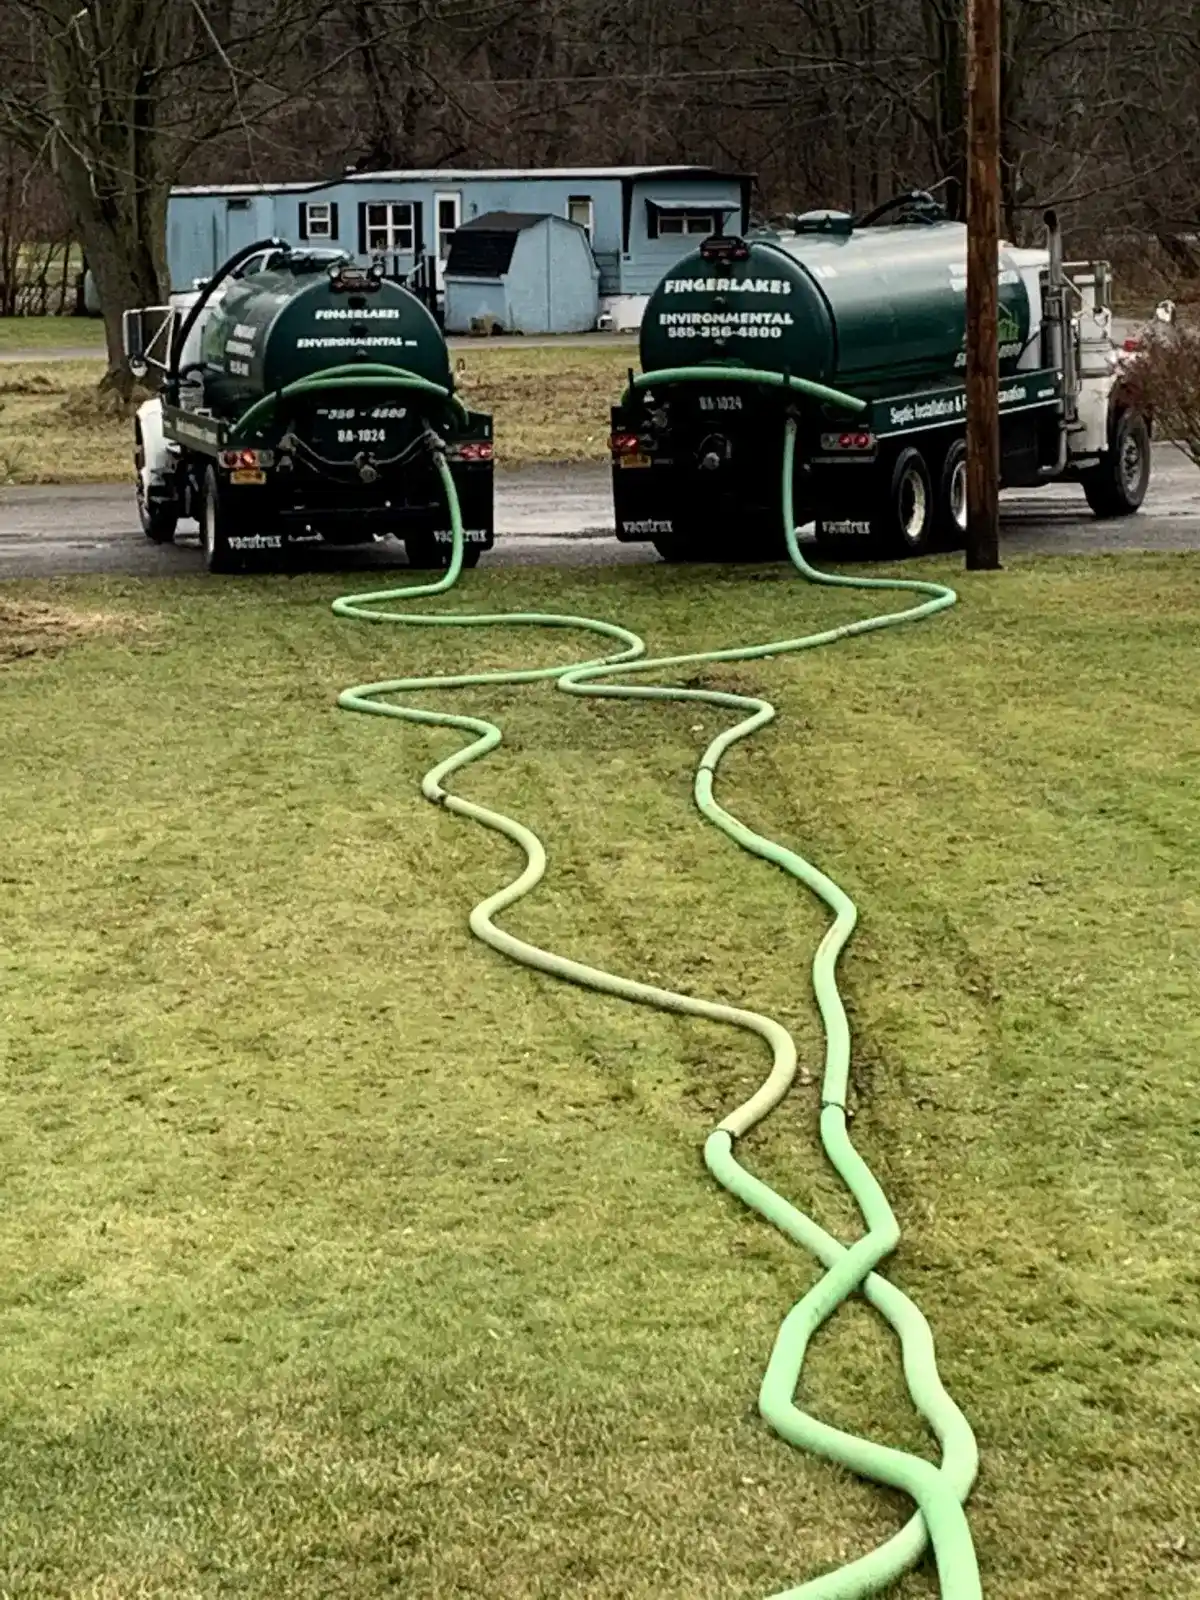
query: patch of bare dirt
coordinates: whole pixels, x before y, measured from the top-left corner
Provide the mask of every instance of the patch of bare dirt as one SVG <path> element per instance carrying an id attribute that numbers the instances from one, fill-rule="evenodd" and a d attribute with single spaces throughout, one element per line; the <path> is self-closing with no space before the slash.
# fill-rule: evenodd
<path id="1" fill-rule="evenodd" d="M 0 598 L 0 664 L 29 657 L 57 654 L 73 645 L 97 638 L 126 638 L 146 634 L 150 624 L 143 618 L 127 613 L 75 609 L 67 606 L 24 600 L 8 600 Z"/>

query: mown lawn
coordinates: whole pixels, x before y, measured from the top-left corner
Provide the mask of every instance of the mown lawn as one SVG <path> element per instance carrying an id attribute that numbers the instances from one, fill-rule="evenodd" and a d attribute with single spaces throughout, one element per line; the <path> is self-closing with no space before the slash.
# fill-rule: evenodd
<path id="1" fill-rule="evenodd" d="M 17 351 L 95 348 L 98 354 L 103 353 L 105 343 L 104 326 L 100 318 L 65 316 L 23 316 L 19 317 L 0 317 L 0 354 Z"/>
<path id="2" fill-rule="evenodd" d="M 610 406 L 620 398 L 629 366 L 637 363 L 635 346 L 619 342 L 611 348 L 586 346 L 456 349 L 452 352 L 459 388 L 469 403 L 494 415 L 498 465 L 505 467 L 548 461 L 607 461 Z M 103 361 L 58 361 L 0 364 L 0 484 L 127 482 L 132 478 L 133 424 L 112 396 L 97 394 Z"/>
<path id="3" fill-rule="evenodd" d="M 338 583 L 304 580 L 8 583 L 1 608 L 0 1181 L 0 1594 L 18 1597 L 476 1597 L 480 1600 L 758 1600 L 863 1551 L 908 1516 L 907 1504 L 787 1448 L 756 1418 L 756 1389 L 781 1317 L 815 1277 L 814 1264 L 713 1185 L 699 1159 L 706 1132 L 762 1076 L 763 1060 L 742 1036 L 606 1001 L 510 965 L 470 938 L 469 907 L 510 877 L 517 855 L 502 841 L 421 801 L 418 777 L 453 739 L 335 710 L 339 688 L 385 675 L 567 657 L 571 639 L 376 630 L 328 614 Z M 905 1238 L 889 1270 L 931 1318 L 947 1384 L 977 1429 L 984 1468 L 970 1508 L 988 1600 L 1193 1600 L 1200 1588 L 1200 1265 L 1200 1022 L 1199 572 L 1188 557 L 1013 564 L 1002 576 L 954 576 L 963 605 L 915 629 L 710 674 L 770 696 L 779 720 L 730 758 L 720 797 L 748 821 L 803 851 L 846 886 L 862 910 L 842 979 L 855 1029 L 856 1140 L 896 1208 Z M 691 769 L 716 724 L 693 708 L 576 702 L 546 687 L 456 697 L 503 721 L 506 746 L 456 785 L 535 826 L 551 850 L 548 880 L 508 925 L 577 957 L 771 1011 L 792 1026 L 818 1079 L 820 1040 L 807 974 L 824 917 L 796 886 L 703 825 L 690 806 Z M 790 635 L 869 610 L 869 597 L 814 591 L 779 569 L 480 570 L 462 582 L 462 607 L 568 610 L 623 619 L 660 651 Z M 804 1397 L 823 1418 L 920 1449 L 891 1338 L 855 1305 L 817 1339 Z M 746 1164 L 848 1239 L 856 1221 L 820 1152 L 815 1087 L 799 1089 L 740 1150 Z M 894 1591 L 909 1600 L 937 1593 L 923 1572 Z"/>

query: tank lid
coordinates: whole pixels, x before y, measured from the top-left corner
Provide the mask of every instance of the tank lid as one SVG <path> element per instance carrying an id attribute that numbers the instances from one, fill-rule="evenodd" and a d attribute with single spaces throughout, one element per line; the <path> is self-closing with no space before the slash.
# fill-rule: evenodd
<path id="1" fill-rule="evenodd" d="M 714 234 L 705 239 L 698 248 L 702 260 L 713 263 L 724 264 L 734 261 L 743 261 L 749 258 L 750 248 L 745 239 L 736 235 Z"/>
<path id="2" fill-rule="evenodd" d="M 797 233 L 825 233 L 847 236 L 853 232 L 854 222 L 853 216 L 847 212 L 827 209 L 810 211 L 787 218 Z"/>

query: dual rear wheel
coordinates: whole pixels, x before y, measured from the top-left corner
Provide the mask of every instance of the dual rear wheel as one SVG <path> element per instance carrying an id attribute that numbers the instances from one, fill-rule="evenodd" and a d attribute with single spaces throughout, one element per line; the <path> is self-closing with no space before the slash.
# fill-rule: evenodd
<path id="1" fill-rule="evenodd" d="M 965 441 L 959 437 L 936 455 L 934 472 L 922 451 L 914 446 L 903 447 L 888 466 L 883 464 L 874 499 L 862 517 L 844 520 L 818 519 L 816 526 L 817 546 L 826 553 L 848 553 L 855 548 L 883 557 L 906 557 L 960 547 L 965 539 L 967 498 L 967 455 Z"/>
<path id="2" fill-rule="evenodd" d="M 863 520 L 850 525 L 817 521 L 817 544 L 828 553 L 849 553 L 854 549 L 885 557 L 901 557 L 964 548 L 967 529 L 967 446 L 960 436 L 931 458 L 936 464 L 933 472 L 919 447 L 903 447 L 878 487 L 875 503 Z M 1107 519 L 1132 515 L 1140 509 L 1148 488 L 1151 469 L 1151 442 L 1149 426 L 1137 409 L 1122 408 L 1114 412 L 1109 429 L 1108 448 L 1098 464 L 1081 477 L 1088 505 L 1096 517 Z M 858 537 L 847 539 L 843 536 L 851 531 Z"/>

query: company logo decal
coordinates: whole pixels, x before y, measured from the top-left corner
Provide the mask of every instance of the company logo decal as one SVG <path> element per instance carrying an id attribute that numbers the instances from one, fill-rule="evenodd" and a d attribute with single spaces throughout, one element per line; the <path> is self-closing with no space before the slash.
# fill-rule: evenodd
<path id="1" fill-rule="evenodd" d="M 757 278 L 734 279 L 726 278 L 668 278 L 662 286 L 665 293 L 691 292 L 712 294 L 719 293 L 752 293 L 779 296 L 789 296 L 792 292 L 792 283 L 788 280 Z"/>
<path id="2" fill-rule="evenodd" d="M 673 532 L 673 521 L 669 519 L 643 519 L 630 521 L 622 520 L 622 531 L 627 534 L 638 535 L 668 534 Z"/>
<path id="3" fill-rule="evenodd" d="M 229 536 L 228 543 L 230 548 L 236 550 L 278 549 L 282 547 L 282 539 L 280 535 L 274 534 L 256 534 L 245 536 Z"/>

